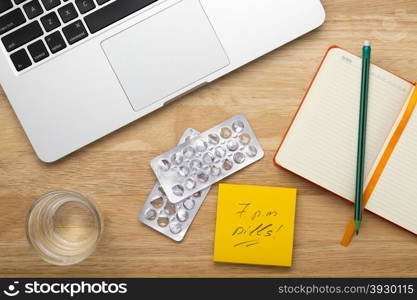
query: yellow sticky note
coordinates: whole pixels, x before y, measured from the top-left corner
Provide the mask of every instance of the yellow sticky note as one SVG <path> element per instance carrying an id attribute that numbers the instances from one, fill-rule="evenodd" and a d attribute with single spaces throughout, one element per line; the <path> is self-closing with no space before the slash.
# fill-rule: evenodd
<path id="1" fill-rule="evenodd" d="M 225 184 L 219 184 L 214 254 L 214 262 L 286 266 L 291 266 L 292 260 L 295 214 L 296 200 L 296 189 L 271 187 Z"/>

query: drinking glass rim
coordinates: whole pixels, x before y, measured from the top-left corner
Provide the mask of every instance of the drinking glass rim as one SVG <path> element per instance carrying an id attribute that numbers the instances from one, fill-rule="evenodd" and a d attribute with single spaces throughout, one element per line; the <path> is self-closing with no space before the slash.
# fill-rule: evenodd
<path id="1" fill-rule="evenodd" d="M 68 190 L 55 190 L 44 194 L 34 200 L 26 216 L 25 221 L 25 235 L 28 242 L 33 251 L 37 253 L 42 259 L 49 263 L 57 265 L 72 265 L 81 262 L 94 252 L 97 246 L 101 239 L 104 226 L 103 222 L 102 215 L 98 207 L 94 201 L 88 198 L 77 192 L 72 191 Z M 50 196 L 56 195 L 63 194 L 71 195 L 81 200 L 86 203 L 82 203 L 90 212 L 95 220 L 97 220 L 98 232 L 97 238 L 94 243 L 94 247 L 89 249 L 89 253 L 82 259 L 73 263 L 69 264 L 61 264 L 57 263 L 45 258 L 46 255 L 35 246 L 33 241 L 29 233 L 29 221 L 32 213 L 34 209 L 41 201 Z"/>

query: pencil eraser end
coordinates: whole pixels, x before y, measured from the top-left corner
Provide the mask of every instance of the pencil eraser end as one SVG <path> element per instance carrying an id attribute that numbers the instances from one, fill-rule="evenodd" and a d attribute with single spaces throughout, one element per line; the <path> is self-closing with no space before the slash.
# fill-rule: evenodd
<path id="1" fill-rule="evenodd" d="M 364 42 L 364 46 L 370 46 L 371 44 L 369 40 L 365 40 Z"/>

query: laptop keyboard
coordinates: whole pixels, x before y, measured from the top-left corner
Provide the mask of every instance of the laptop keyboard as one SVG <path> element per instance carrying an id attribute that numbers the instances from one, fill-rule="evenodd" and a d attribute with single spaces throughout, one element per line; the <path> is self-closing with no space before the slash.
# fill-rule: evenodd
<path id="1" fill-rule="evenodd" d="M 1 41 L 9 55 L 17 71 L 21 71 L 48 58 L 98 32 L 118 21 L 150 5 L 159 0 L 0 0 L 0 33 Z"/>

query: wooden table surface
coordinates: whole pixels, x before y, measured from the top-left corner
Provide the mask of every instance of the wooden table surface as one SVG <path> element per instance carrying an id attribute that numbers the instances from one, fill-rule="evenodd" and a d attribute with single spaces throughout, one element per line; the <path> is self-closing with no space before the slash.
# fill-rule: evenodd
<path id="1" fill-rule="evenodd" d="M 417 80 L 417 6 L 414 0 L 323 0 L 328 19 L 321 28 L 301 38 L 223 78 L 75 153 L 55 164 L 44 164 L 36 158 L 2 90 L 0 89 L 0 277 L 27 276 L 45 277 L 112 276 L 236 276 L 240 277 L 363 276 L 417 276 L 417 238 L 411 234 L 367 213 L 361 234 L 349 248 L 340 247 L 339 242 L 347 221 L 353 211 L 352 206 L 272 164 L 272 158 L 327 47 L 333 44 L 337 44 L 359 55 L 362 41 L 367 38 L 373 41 L 375 63 L 408 79 Z M 212 188 L 184 241 L 178 244 L 137 222 L 137 215 L 156 180 L 149 166 L 150 159 L 174 146 L 185 128 L 192 127 L 203 131 L 240 112 L 247 116 L 266 151 L 266 158 L 223 181 L 229 183 L 293 187 L 299 190 L 297 209 L 293 267 L 289 268 L 225 264 L 212 263 L 217 191 L 217 184 Z M 95 200 L 104 212 L 105 228 L 103 239 L 94 254 L 82 263 L 69 267 L 50 266 L 34 254 L 25 239 L 24 226 L 25 216 L 33 200 L 46 192 L 59 189 L 67 189 L 77 191 Z"/>

